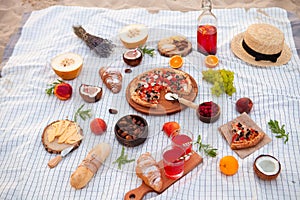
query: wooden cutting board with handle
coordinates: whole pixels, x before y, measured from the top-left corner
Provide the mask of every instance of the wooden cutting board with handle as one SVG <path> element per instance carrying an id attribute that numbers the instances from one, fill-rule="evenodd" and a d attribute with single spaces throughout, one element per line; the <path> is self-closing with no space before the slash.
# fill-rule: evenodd
<path id="1" fill-rule="evenodd" d="M 163 192 L 173 184 L 184 176 L 192 170 L 203 161 L 203 159 L 200 155 L 195 152 L 193 152 L 193 153 L 188 161 L 185 162 L 184 168 L 184 172 L 183 176 L 176 180 L 170 179 L 166 177 L 164 172 L 163 165 L 163 161 L 160 161 L 158 164 L 161 171 L 161 174 L 163 182 L 163 186 L 161 190 L 160 191 L 156 191 L 147 185 L 143 181 L 142 183 L 139 187 L 130 191 L 126 193 L 124 199 L 127 200 L 140 200 L 149 192 L 155 192 L 159 194 L 160 194 Z"/>

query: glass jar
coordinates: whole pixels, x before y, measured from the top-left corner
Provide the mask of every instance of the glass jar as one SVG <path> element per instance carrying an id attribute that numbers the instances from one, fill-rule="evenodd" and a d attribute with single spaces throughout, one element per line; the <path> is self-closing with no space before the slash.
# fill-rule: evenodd
<path id="1" fill-rule="evenodd" d="M 215 55 L 217 51 L 217 19 L 215 15 L 211 12 L 212 8 L 212 4 L 211 0 L 202 0 L 202 12 L 198 19 L 197 38 L 197 50 L 201 53 L 205 55 Z"/>

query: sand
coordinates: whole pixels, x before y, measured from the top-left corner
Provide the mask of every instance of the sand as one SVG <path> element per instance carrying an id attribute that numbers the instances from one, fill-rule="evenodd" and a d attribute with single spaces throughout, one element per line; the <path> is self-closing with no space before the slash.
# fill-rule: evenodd
<path id="1" fill-rule="evenodd" d="M 201 0 L 143 0 L 145 1 L 137 0 L 62 0 L 0 0 L 0 34 L 1 38 L 0 43 L 0 57 L 2 62 L 3 52 L 11 36 L 16 33 L 21 24 L 22 17 L 24 13 L 42 9 L 55 5 L 83 6 L 86 7 L 98 7 L 116 9 L 139 8 L 145 8 L 152 12 L 156 12 L 159 10 L 177 10 L 181 11 L 200 10 L 201 4 Z M 241 7 L 246 9 L 253 8 L 278 7 L 282 8 L 294 13 L 300 18 L 300 0 L 225 0 L 213 0 L 214 8 L 234 8 Z"/>

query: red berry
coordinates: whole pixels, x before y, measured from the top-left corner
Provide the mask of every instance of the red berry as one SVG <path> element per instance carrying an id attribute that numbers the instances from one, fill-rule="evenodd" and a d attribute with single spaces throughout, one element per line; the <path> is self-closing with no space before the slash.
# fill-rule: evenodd
<path id="1" fill-rule="evenodd" d="M 213 103 L 215 102 L 209 101 L 211 102 L 205 102 L 199 105 L 199 109 L 198 110 L 200 115 L 206 117 L 210 117 L 214 116 L 218 113 L 219 109 L 217 105 L 217 104 Z"/>

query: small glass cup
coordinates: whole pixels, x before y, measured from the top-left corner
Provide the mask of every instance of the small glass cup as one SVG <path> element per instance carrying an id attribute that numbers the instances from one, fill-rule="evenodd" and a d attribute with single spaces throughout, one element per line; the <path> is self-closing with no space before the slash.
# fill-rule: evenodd
<path id="1" fill-rule="evenodd" d="M 183 148 L 179 146 L 169 145 L 163 149 L 163 154 L 162 152 L 164 170 L 166 177 L 170 178 L 175 180 L 179 178 L 183 175 L 184 171 L 184 157 L 185 152 Z"/>
<path id="2" fill-rule="evenodd" d="M 192 132 L 188 130 L 184 129 L 180 129 L 175 131 L 170 135 L 170 136 L 172 143 L 173 146 L 180 146 L 184 149 L 185 153 L 184 158 L 185 156 L 185 161 L 189 160 L 192 153 L 192 149 L 193 141 L 194 137 Z"/>

